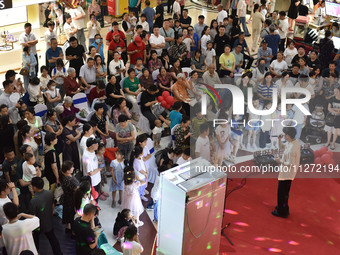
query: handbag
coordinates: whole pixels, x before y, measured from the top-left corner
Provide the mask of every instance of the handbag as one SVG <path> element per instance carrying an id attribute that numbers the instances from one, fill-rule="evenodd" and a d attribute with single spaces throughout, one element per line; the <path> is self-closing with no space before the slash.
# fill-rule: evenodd
<path id="1" fill-rule="evenodd" d="M 165 108 L 160 105 L 162 104 L 158 103 L 155 103 L 152 107 L 151 109 L 152 113 L 156 116 L 160 116 L 165 110 Z"/>
<path id="2" fill-rule="evenodd" d="M 334 125 L 334 121 L 336 116 L 329 112 L 328 112 L 326 116 L 325 121 L 327 126 L 332 126 Z"/>
<path id="3" fill-rule="evenodd" d="M 27 77 L 29 76 L 29 70 L 25 68 L 22 68 L 19 73 L 21 75 Z"/>

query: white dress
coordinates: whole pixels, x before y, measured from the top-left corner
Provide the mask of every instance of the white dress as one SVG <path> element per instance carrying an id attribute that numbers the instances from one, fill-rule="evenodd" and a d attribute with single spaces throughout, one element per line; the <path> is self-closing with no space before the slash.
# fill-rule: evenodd
<path id="1" fill-rule="evenodd" d="M 151 155 L 151 157 L 146 161 L 144 163 L 147 169 L 148 173 L 148 182 L 153 183 L 155 182 L 156 176 L 158 176 L 158 169 L 156 164 L 156 160 L 154 155 Z M 143 149 L 143 157 L 145 157 L 149 154 L 150 154 L 150 149 L 147 144 Z"/>
<path id="2" fill-rule="evenodd" d="M 131 213 L 135 216 L 138 217 L 144 212 L 144 208 L 141 201 L 139 191 L 140 182 L 134 182 L 133 184 L 124 186 L 124 192 L 122 204 L 122 208 L 130 209 Z"/>

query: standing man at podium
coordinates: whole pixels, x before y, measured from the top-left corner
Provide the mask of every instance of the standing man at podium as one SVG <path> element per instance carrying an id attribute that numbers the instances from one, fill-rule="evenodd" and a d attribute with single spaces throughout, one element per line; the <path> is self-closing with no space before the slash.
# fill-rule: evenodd
<path id="1" fill-rule="evenodd" d="M 283 148 L 284 152 L 282 158 L 277 158 L 275 159 L 278 164 L 280 164 L 281 168 L 279 173 L 278 182 L 277 205 L 272 213 L 274 216 L 278 217 L 287 218 L 289 214 L 289 208 L 288 204 L 289 194 L 290 189 L 292 180 L 294 180 L 300 164 L 300 143 L 295 137 L 297 132 L 295 127 L 283 127 L 284 137 L 287 142 L 286 144 L 282 144 L 282 135 L 279 136 L 279 149 Z"/>

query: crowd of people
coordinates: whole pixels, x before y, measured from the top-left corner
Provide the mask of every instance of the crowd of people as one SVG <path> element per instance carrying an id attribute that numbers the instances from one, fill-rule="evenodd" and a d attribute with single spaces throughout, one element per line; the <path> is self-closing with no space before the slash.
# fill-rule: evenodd
<path id="1" fill-rule="evenodd" d="M 226 82 L 235 84 L 244 92 L 246 109 L 248 88 L 253 90 L 252 104 L 255 109 L 271 109 L 273 89 L 277 88 L 279 92 L 286 87 L 304 88 L 310 91 L 312 100 L 303 106 L 311 112 L 320 107 L 326 118 L 327 146 L 334 150 L 340 129 L 339 53 L 333 56 L 334 47 L 330 31 L 326 31 L 319 48 L 307 54 L 303 45 L 296 48 L 294 41 L 287 38 L 291 24 L 284 11 L 275 11 L 272 1 L 251 4 L 252 34 L 247 29 L 245 0 L 231 2 L 231 16 L 227 7 L 219 3 L 217 17 L 206 25 L 207 19 L 200 14 L 196 24 L 182 0 L 173 2 L 173 17 L 165 18 L 162 0 L 157 0 L 157 8 L 151 9 L 149 0 L 145 1 L 145 9 L 140 10 L 140 1 L 129 1 L 129 12 L 122 15 L 121 25 L 114 19 L 105 38 L 102 37 L 105 12 L 94 0 L 86 14 L 81 4 L 74 9 L 55 8 L 52 3 L 46 13 L 47 19 L 51 12 L 63 13 L 63 19 L 46 20 L 46 65 L 40 65 L 37 53 L 38 37 L 33 33 L 31 23 L 26 23 L 19 41 L 23 48 L 21 80 L 13 69 L 7 71 L 0 100 L 0 160 L 3 174 L 0 183 L 0 197 L 1 245 L 7 253 L 16 255 L 25 250 L 39 254 L 39 233 L 44 233 L 52 246 L 54 254 L 63 254 L 53 228 L 54 205 L 62 205 L 62 222 L 65 226 L 65 232 L 75 239 L 77 254 L 102 254 L 98 248 L 101 231 L 98 201 L 106 201 L 110 194 L 104 191 L 104 185 L 108 184 L 112 199 L 111 206 L 121 208 L 114 225 L 113 235 L 122 240 L 124 255 L 133 249 L 135 255 L 143 251 L 136 229 L 144 224 L 138 217 L 144 212 L 142 201 L 149 201 L 148 208 L 154 209 L 154 222 L 158 221 L 158 208 L 160 197 L 159 174 L 167 169 L 189 162 L 192 158 L 201 157 L 215 164 L 235 163 L 238 149 L 254 150 L 278 146 L 282 128 L 269 126 L 239 125 L 244 120 L 258 119 L 253 113 L 248 112 L 243 116 L 233 114 L 230 95 L 225 89 L 218 92 L 225 105 L 219 109 L 209 103 L 206 117 L 202 114 L 200 102 L 205 84 L 212 86 Z M 295 139 L 300 139 L 308 120 L 298 108 L 287 105 L 287 116 L 282 116 L 280 99 L 276 111 L 269 116 L 261 116 L 261 120 L 270 119 L 293 119 L 297 122 Z M 157 99 L 164 91 L 172 94 L 175 102 L 170 109 L 161 108 Z M 83 117 L 73 97 L 81 93 L 86 93 L 88 106 Z M 56 26 L 66 34 L 69 46 L 64 50 L 58 46 Z M 232 120 L 237 124 L 221 124 L 214 130 L 208 121 L 214 118 Z M 116 147 L 113 160 L 109 162 L 105 155 L 106 148 Z M 41 117 L 36 115 L 36 106 L 46 104 L 47 112 Z M 147 132 L 141 130 L 141 119 L 147 122 Z M 170 143 L 165 146 L 161 141 L 171 134 Z M 253 40 L 250 50 L 246 40 L 250 35 Z M 296 92 L 288 97 L 301 98 Z M 147 189 L 148 183 L 154 184 L 151 191 Z M 243 142 L 243 135 L 247 135 L 247 141 Z M 257 49 L 257 57 L 252 53 Z"/>

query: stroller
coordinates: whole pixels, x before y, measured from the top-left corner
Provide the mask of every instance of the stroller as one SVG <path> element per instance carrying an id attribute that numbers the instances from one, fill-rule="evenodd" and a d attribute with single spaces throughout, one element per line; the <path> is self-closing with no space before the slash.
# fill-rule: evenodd
<path id="1" fill-rule="evenodd" d="M 305 139 L 307 143 L 310 143 L 313 139 L 318 144 L 320 144 L 325 133 L 324 129 L 326 121 L 325 120 L 325 115 L 323 107 L 324 106 L 316 105 L 313 111 L 311 116 L 309 116 L 307 120 L 307 124 L 304 131 L 305 131 Z"/>

